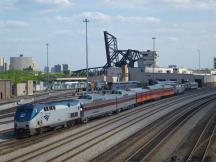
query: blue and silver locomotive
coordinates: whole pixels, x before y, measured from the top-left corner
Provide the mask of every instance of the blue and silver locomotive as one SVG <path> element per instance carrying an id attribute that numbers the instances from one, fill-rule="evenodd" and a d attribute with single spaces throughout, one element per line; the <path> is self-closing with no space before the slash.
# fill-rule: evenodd
<path id="1" fill-rule="evenodd" d="M 15 116 L 14 129 L 15 127 L 15 135 L 18 136 L 28 135 L 39 134 L 44 131 L 45 131 L 59 127 L 71 126 L 77 122 L 80 118 L 80 102 L 77 100 L 74 99 L 70 100 L 54 102 L 53 102 L 34 104 L 28 104 L 20 106 L 17 107 L 17 110 Z"/>

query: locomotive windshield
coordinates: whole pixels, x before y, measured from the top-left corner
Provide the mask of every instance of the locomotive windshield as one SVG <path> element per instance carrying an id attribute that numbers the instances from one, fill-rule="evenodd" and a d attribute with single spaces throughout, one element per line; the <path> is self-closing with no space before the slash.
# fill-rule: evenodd
<path id="1" fill-rule="evenodd" d="M 34 107 L 32 106 L 20 106 L 22 107 L 18 107 L 15 115 L 15 121 L 19 121 L 22 122 L 26 121 L 30 121 L 34 112 Z"/>

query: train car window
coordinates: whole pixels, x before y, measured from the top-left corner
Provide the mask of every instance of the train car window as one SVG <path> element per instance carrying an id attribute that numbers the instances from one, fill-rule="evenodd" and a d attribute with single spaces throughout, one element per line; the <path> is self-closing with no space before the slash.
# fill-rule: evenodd
<path id="1" fill-rule="evenodd" d="M 75 112 L 75 117 L 79 116 L 78 115 L 78 112 Z"/>

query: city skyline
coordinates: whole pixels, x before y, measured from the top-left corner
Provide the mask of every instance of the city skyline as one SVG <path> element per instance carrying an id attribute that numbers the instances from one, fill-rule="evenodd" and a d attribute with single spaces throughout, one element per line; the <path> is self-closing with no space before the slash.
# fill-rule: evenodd
<path id="1" fill-rule="evenodd" d="M 152 37 L 156 37 L 156 50 L 159 51 L 159 65 L 166 67 L 171 64 L 175 64 L 179 67 L 198 68 L 199 61 L 198 50 L 200 50 L 201 58 L 201 68 L 213 68 L 213 59 L 215 56 L 216 47 L 214 45 L 216 42 L 216 24 L 215 20 L 216 12 L 216 2 L 209 0 L 203 1 L 199 0 L 195 1 L 191 0 L 136 0 L 132 1 L 126 0 L 95 0 L 88 2 L 81 0 L 2 0 L 0 3 L 0 40 L 1 44 L 0 49 L 0 56 L 5 58 L 8 62 L 10 57 L 18 56 L 21 54 L 28 57 L 32 57 L 38 63 L 41 70 L 46 66 L 46 48 L 45 44 L 49 42 L 49 57 L 50 67 L 61 62 L 69 65 L 74 70 L 85 68 L 85 26 L 83 19 L 88 18 L 90 21 L 88 25 L 89 57 L 89 67 L 102 66 L 106 63 L 106 57 L 104 44 L 103 31 L 106 30 L 117 37 L 119 49 L 133 49 L 142 51 L 148 49 L 152 50 L 153 46 Z"/>

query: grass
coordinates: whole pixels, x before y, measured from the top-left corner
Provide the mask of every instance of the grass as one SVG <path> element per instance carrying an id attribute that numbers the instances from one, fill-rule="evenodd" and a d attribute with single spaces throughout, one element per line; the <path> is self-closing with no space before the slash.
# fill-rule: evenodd
<path id="1" fill-rule="evenodd" d="M 46 80 L 47 76 L 47 74 L 43 74 L 42 72 L 29 71 L 25 70 L 10 70 L 6 72 L 0 72 L 0 79 L 6 79 L 10 80 L 14 83 L 19 83 L 29 80 L 38 81 L 42 81 Z M 48 75 L 51 77 L 68 77 L 71 75 L 67 74 L 52 74 L 54 73 Z"/>

